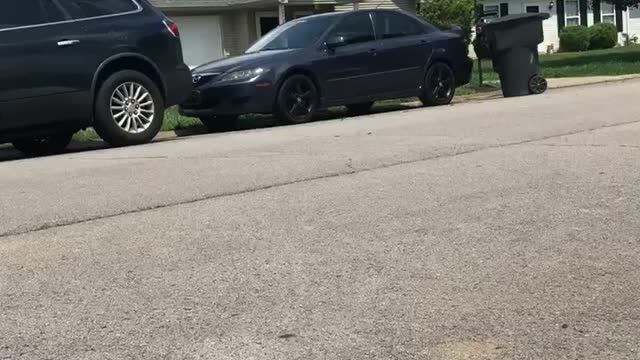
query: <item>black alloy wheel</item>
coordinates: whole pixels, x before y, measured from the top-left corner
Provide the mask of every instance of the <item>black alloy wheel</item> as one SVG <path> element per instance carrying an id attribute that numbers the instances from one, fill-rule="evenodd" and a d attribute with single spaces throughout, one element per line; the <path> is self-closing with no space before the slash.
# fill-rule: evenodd
<path id="1" fill-rule="evenodd" d="M 425 106 L 442 105 L 450 104 L 454 96 L 456 88 L 455 83 L 455 76 L 453 70 L 446 64 L 441 62 L 437 62 L 430 67 L 425 77 L 423 88 L 423 92 L 420 99 Z"/>
<path id="2" fill-rule="evenodd" d="M 280 89 L 277 102 L 276 111 L 279 119 L 286 124 L 298 124 L 310 121 L 315 113 L 319 102 L 317 88 L 311 79 L 304 75 L 293 75 L 285 80 Z"/>

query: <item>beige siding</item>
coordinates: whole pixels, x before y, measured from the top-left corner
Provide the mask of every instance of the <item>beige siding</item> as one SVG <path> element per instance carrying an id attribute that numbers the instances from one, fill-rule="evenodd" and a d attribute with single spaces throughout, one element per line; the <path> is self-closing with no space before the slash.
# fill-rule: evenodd
<path id="1" fill-rule="evenodd" d="M 289 0 L 288 5 L 332 5 L 337 3 L 336 0 Z"/>
<path id="2" fill-rule="evenodd" d="M 152 4 L 162 9 L 195 9 L 210 10 L 214 9 L 221 10 L 242 6 L 252 5 L 260 6 L 264 6 L 264 3 L 270 3 L 277 4 L 277 0 L 234 0 L 230 1 L 226 0 L 151 0 Z"/>
<path id="3" fill-rule="evenodd" d="M 360 9 L 399 9 L 413 13 L 417 12 L 416 11 L 416 4 L 415 0 L 368 0 L 359 2 L 358 7 Z M 353 10 L 353 3 L 343 3 L 345 4 L 336 5 L 336 11 L 348 11 Z"/>
<path id="4" fill-rule="evenodd" d="M 256 39 L 255 11 L 241 10 L 243 11 L 234 11 L 222 13 L 223 45 L 225 56 L 236 55 L 243 53 Z"/>

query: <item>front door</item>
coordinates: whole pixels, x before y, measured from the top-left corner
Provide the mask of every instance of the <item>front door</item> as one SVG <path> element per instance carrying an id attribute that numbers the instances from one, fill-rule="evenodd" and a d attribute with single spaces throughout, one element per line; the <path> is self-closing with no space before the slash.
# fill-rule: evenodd
<path id="1" fill-rule="evenodd" d="M 73 96 L 78 90 L 77 77 L 73 76 L 75 71 L 73 55 L 66 50 L 73 44 L 64 42 L 69 36 L 70 23 L 64 22 L 70 19 L 51 0 L 22 0 L 18 1 L 0 1 L 0 130 L 12 129 L 67 120 L 77 116 L 77 110 L 73 105 Z"/>
<path id="2" fill-rule="evenodd" d="M 279 18 L 277 12 L 256 12 L 256 21 L 257 37 L 260 38 L 264 36 L 274 29 L 279 26 Z"/>
<path id="3" fill-rule="evenodd" d="M 325 80 L 324 97 L 330 102 L 339 103 L 349 99 L 354 100 L 373 95 L 371 77 L 374 71 L 374 62 L 376 61 L 378 44 L 375 39 L 372 20 L 369 13 L 362 12 L 347 16 L 335 27 L 327 37 L 327 42 L 333 42 L 337 39 L 341 39 L 339 46 L 326 50 L 325 56 L 318 60 L 318 67 Z"/>

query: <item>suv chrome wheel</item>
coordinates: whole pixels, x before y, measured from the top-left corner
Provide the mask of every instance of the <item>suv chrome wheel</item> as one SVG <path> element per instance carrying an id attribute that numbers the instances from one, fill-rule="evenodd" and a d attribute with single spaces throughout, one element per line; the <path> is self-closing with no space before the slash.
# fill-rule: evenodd
<path id="1" fill-rule="evenodd" d="M 153 123 L 155 112 L 155 108 L 153 98 L 148 90 L 140 84 L 132 82 L 128 82 L 117 87 L 112 94 L 110 108 L 113 119 L 121 129 L 129 133 L 134 134 L 143 132 Z"/>

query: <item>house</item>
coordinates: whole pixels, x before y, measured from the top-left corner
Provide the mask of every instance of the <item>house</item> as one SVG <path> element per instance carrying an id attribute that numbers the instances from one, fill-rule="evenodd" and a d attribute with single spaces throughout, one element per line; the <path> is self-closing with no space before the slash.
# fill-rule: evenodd
<path id="1" fill-rule="evenodd" d="M 559 31 L 566 26 L 573 26 L 578 25 L 589 26 L 601 22 L 608 22 L 616 25 L 621 38 L 622 34 L 626 34 L 640 36 L 640 9 L 616 7 L 602 0 L 553 0 L 549 1 L 533 0 L 511 0 L 507 1 L 493 0 L 477 0 L 486 18 L 499 17 L 510 14 L 548 12 L 552 17 L 544 21 L 543 26 L 545 40 L 539 47 L 539 52 L 559 51 Z"/>
<path id="2" fill-rule="evenodd" d="M 189 66 L 196 66 L 206 62 L 241 53 L 258 39 L 280 24 L 293 19 L 317 13 L 373 8 L 388 8 L 401 9 L 412 12 L 416 12 L 416 0 L 365 0 L 354 3 L 353 0 L 150 0 L 154 5 L 160 9 L 179 25 L 185 61 Z"/>

